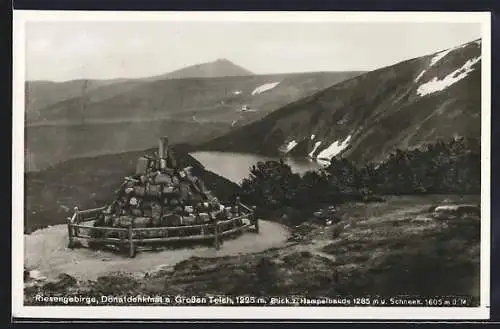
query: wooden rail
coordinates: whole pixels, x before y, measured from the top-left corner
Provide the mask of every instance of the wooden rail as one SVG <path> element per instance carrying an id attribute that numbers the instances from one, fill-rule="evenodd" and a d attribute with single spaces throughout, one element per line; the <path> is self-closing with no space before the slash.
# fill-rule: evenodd
<path id="1" fill-rule="evenodd" d="M 188 241 L 213 239 L 215 249 L 220 249 L 224 237 L 228 235 L 246 230 L 254 226 L 255 232 L 259 232 L 258 220 L 255 215 L 255 208 L 250 208 L 242 204 L 237 198 L 237 205 L 247 212 L 242 215 L 231 219 L 196 225 L 161 227 L 135 228 L 131 225 L 127 228 L 113 227 L 95 227 L 81 224 L 82 221 L 88 221 L 95 218 L 107 206 L 81 211 L 75 206 L 73 215 L 67 219 L 68 231 L 68 248 L 76 248 L 75 239 L 87 239 L 90 243 L 120 245 L 123 248 L 127 247 L 129 257 L 135 257 L 138 245 L 146 245 L 152 243 L 166 243 L 178 241 Z M 200 234 L 196 234 L 181 236 L 171 236 L 170 232 L 175 231 L 181 233 L 187 230 L 199 230 Z M 91 233 L 89 235 L 81 234 L 81 230 L 87 230 L 91 232 L 99 232 L 98 237 L 93 237 Z M 152 233 L 156 232 L 163 237 L 156 236 L 146 237 Z M 116 233 L 117 237 L 105 236 L 110 233 Z M 238 226 L 238 222 L 242 222 L 245 220 L 249 222 Z M 214 233 L 210 233 L 211 229 Z"/>

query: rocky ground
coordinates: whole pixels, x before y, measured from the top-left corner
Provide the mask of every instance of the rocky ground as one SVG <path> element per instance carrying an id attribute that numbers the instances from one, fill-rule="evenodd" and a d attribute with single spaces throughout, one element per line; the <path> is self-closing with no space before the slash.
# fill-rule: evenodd
<path id="1" fill-rule="evenodd" d="M 249 233 L 223 245 L 220 254 L 212 254 L 205 248 L 167 252 L 185 257 L 165 257 L 162 253 L 145 255 L 145 259 L 155 259 L 165 266 L 149 267 L 139 259 L 125 259 L 121 256 L 110 255 L 106 261 L 99 257 L 91 258 L 89 250 L 76 250 L 70 253 L 77 261 L 74 265 L 71 258 L 57 266 L 45 265 L 53 269 L 49 278 L 31 262 L 32 275 L 25 279 L 25 304 L 36 304 L 34 296 L 39 293 L 50 295 L 82 294 L 96 296 L 101 295 L 172 294 L 195 295 L 221 294 L 234 295 L 286 295 L 295 294 L 315 296 L 352 295 L 356 296 L 375 295 L 386 296 L 401 295 L 456 295 L 473 297 L 477 304 L 479 296 L 479 273 L 480 225 L 479 214 L 474 211 L 459 212 L 453 210 L 439 214 L 433 211 L 437 206 L 445 204 L 479 204 L 479 196 L 464 197 L 437 196 L 415 197 L 390 197 L 385 203 L 347 203 L 339 208 L 339 221 L 329 226 L 309 221 L 292 228 L 288 237 L 279 228 L 271 234 L 261 232 L 275 242 L 266 244 L 261 241 L 242 243 Z M 125 264 L 135 264 L 129 273 L 123 270 Z M 84 266 L 77 265 L 84 255 Z M 42 249 L 33 253 L 51 253 Z M 26 244 L 36 235 L 25 238 Z M 234 250 L 237 245 L 244 245 L 238 250 Z M 27 265 L 31 256 L 27 253 Z M 96 272 L 90 268 L 101 269 Z M 265 224 L 260 230 L 266 230 Z M 85 277 L 92 272 L 93 276 Z"/>

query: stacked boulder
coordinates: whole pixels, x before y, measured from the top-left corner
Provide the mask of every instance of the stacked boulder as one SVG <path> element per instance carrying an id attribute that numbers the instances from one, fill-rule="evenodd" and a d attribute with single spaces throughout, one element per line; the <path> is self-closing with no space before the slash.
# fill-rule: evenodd
<path id="1" fill-rule="evenodd" d="M 117 192 L 118 196 L 112 204 L 106 208 L 95 222 L 94 226 L 120 227 L 124 228 L 131 226 L 135 228 L 148 227 L 165 227 L 197 225 L 210 223 L 216 220 L 227 220 L 240 215 L 240 210 L 238 206 L 226 207 L 209 191 L 201 180 L 192 174 L 192 167 L 180 168 L 176 167 L 171 153 L 165 158 L 160 156 L 150 157 L 144 156 L 138 159 L 135 175 L 126 178 Z"/>

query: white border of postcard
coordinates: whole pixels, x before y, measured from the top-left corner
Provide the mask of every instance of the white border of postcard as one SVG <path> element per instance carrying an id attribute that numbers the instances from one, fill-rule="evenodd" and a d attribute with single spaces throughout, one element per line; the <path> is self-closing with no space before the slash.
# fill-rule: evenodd
<path id="1" fill-rule="evenodd" d="M 491 37 L 491 14 L 487 12 L 291 12 L 112 12 L 58 11 L 26 11 L 14 10 L 13 15 L 13 154 L 12 165 L 13 173 L 12 278 L 12 316 L 17 317 L 37 318 L 122 319 L 253 319 L 307 319 L 311 320 L 346 319 L 394 319 L 433 320 L 437 319 L 460 320 L 489 319 L 490 287 L 490 171 Z M 119 307 L 23 306 L 23 272 L 24 244 L 23 240 L 24 190 L 24 96 L 25 70 L 25 23 L 29 21 L 97 21 L 261 21 L 274 22 L 278 21 L 315 22 L 325 21 L 348 22 L 431 22 L 480 23 L 482 27 L 482 140 L 481 148 L 482 168 L 481 210 L 482 214 L 480 260 L 481 265 L 480 282 L 480 306 L 475 308 L 377 307 L 199 307 Z"/>

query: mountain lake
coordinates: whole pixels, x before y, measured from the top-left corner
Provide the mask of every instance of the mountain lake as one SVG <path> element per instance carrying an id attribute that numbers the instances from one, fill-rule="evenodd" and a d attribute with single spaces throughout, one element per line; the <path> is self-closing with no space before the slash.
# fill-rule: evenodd
<path id="1" fill-rule="evenodd" d="M 196 151 L 189 154 L 192 156 L 204 166 L 206 170 L 213 172 L 234 182 L 240 184 L 244 178 L 248 178 L 250 174 L 250 169 L 252 165 L 256 165 L 260 161 L 268 161 L 273 160 L 278 161 L 280 157 L 272 157 L 259 155 L 255 154 L 245 153 L 221 152 L 217 151 Z M 309 158 L 283 158 L 284 162 L 289 165 L 294 173 L 302 174 L 310 170 L 316 170 L 324 167 L 323 165 Z"/>

